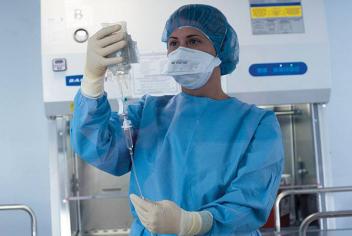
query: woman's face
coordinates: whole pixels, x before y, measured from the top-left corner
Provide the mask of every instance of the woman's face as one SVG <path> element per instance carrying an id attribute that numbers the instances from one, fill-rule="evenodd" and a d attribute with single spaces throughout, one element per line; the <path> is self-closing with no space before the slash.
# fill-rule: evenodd
<path id="1" fill-rule="evenodd" d="M 200 31 L 194 28 L 188 27 L 183 27 L 185 28 L 180 28 L 175 30 L 171 35 L 168 40 L 167 44 L 168 54 L 173 51 L 177 49 L 179 47 L 184 47 L 198 50 L 209 53 L 210 54 L 214 56 L 216 56 L 216 52 L 211 41 Z"/>

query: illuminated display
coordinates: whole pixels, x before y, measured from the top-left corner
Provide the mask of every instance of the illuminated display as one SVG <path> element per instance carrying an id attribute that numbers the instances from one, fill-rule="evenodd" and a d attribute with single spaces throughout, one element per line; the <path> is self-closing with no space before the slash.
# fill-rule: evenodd
<path id="1" fill-rule="evenodd" d="M 303 62 L 286 62 L 284 63 L 272 63 L 254 64 L 249 67 L 249 73 L 253 76 L 257 77 L 258 76 L 273 76 L 294 75 L 301 75 L 306 73 L 308 68 L 306 64 Z"/>

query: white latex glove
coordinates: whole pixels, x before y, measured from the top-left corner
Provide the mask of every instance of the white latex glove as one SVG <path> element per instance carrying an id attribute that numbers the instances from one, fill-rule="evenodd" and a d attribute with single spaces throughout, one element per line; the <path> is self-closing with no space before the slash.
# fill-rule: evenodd
<path id="1" fill-rule="evenodd" d="M 155 202 L 143 199 L 134 194 L 130 194 L 130 198 L 139 218 L 142 223 L 149 231 L 153 233 L 166 234 L 189 235 L 203 234 L 209 231 L 212 226 L 213 219 L 211 213 L 207 211 L 196 212 L 192 212 L 186 211 L 179 207 L 172 201 L 166 200 Z"/>
<path id="2" fill-rule="evenodd" d="M 125 38 L 126 32 L 123 32 L 120 25 L 114 25 L 112 26 L 106 27 L 100 30 L 95 34 L 89 38 L 88 42 L 85 68 L 84 77 L 81 84 L 81 90 L 83 94 L 89 97 L 95 98 L 100 96 L 104 91 L 104 76 L 108 65 L 117 64 L 122 62 L 124 58 L 118 57 L 107 58 L 107 56 L 123 48 L 127 45 Z"/>

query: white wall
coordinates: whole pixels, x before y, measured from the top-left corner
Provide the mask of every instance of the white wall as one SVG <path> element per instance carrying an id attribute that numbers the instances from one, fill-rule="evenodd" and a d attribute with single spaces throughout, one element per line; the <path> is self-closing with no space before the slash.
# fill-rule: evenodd
<path id="1" fill-rule="evenodd" d="M 32 207 L 37 214 L 39 226 L 39 235 L 50 235 L 50 219 L 49 184 L 47 127 L 42 102 L 40 56 L 40 5 L 39 0 L 14 0 L 1 3 L 0 12 L 0 97 L 1 117 L 0 115 L 0 204 L 13 203 L 24 203 Z M 332 165 L 330 169 L 332 177 L 329 184 L 336 186 L 352 185 L 352 156 L 349 149 L 352 145 L 352 110 L 349 105 L 352 100 L 352 77 L 350 71 L 352 67 L 352 31 L 351 22 L 352 0 L 325 0 L 328 26 L 331 48 L 332 74 L 333 80 L 331 101 L 328 105 L 328 126 Z M 29 221 L 27 216 L 21 213 L 0 212 L 0 229 L 1 235 L 29 235 Z M 337 209 L 352 208 L 352 196 L 336 195 L 334 203 Z M 342 219 L 338 221 L 337 227 L 346 227 L 352 225 L 352 219 Z"/>
<path id="2" fill-rule="evenodd" d="M 47 123 L 44 113 L 42 100 L 41 79 L 40 30 L 40 0 L 16 0 L 6 1 L 1 0 L 0 7 L 0 111 L 0 204 L 19 203 L 27 204 L 36 212 L 38 219 L 39 235 L 44 236 L 51 235 L 49 191 L 49 184 L 47 128 Z M 30 235 L 30 227 L 29 218 L 24 212 L 0 212 L 0 235 L 22 236 Z"/>
<path id="3" fill-rule="evenodd" d="M 331 166 L 329 169 L 331 177 L 328 184 L 334 186 L 352 186 L 352 156 L 351 152 L 352 142 L 352 109 L 351 109 L 352 95 L 352 18 L 351 14 L 352 10 L 352 0 L 325 0 L 326 4 L 326 9 L 328 29 L 330 44 L 332 68 L 332 94 L 330 102 L 327 107 L 328 121 L 328 131 L 329 135 Z M 335 210 L 352 209 L 352 194 L 343 193 L 335 194 L 334 200 Z M 352 227 L 352 218 L 337 219 L 337 227 Z"/>

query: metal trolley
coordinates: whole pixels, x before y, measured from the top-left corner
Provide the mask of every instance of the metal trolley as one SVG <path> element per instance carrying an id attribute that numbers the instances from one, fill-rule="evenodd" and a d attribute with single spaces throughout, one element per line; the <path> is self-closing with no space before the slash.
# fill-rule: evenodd
<path id="1" fill-rule="evenodd" d="M 352 186 L 330 187 L 324 187 L 318 186 L 317 188 L 297 189 L 291 189 L 283 191 L 278 195 L 274 205 L 275 223 L 275 235 L 284 235 L 284 232 L 282 231 L 280 219 L 280 202 L 285 198 L 289 196 L 295 195 L 314 194 L 330 193 L 345 192 L 352 192 Z M 352 210 L 345 210 L 341 211 L 326 211 L 314 213 L 304 218 L 299 227 L 299 236 L 306 236 L 307 234 L 309 225 L 316 220 L 327 218 L 346 217 L 352 217 Z"/>

